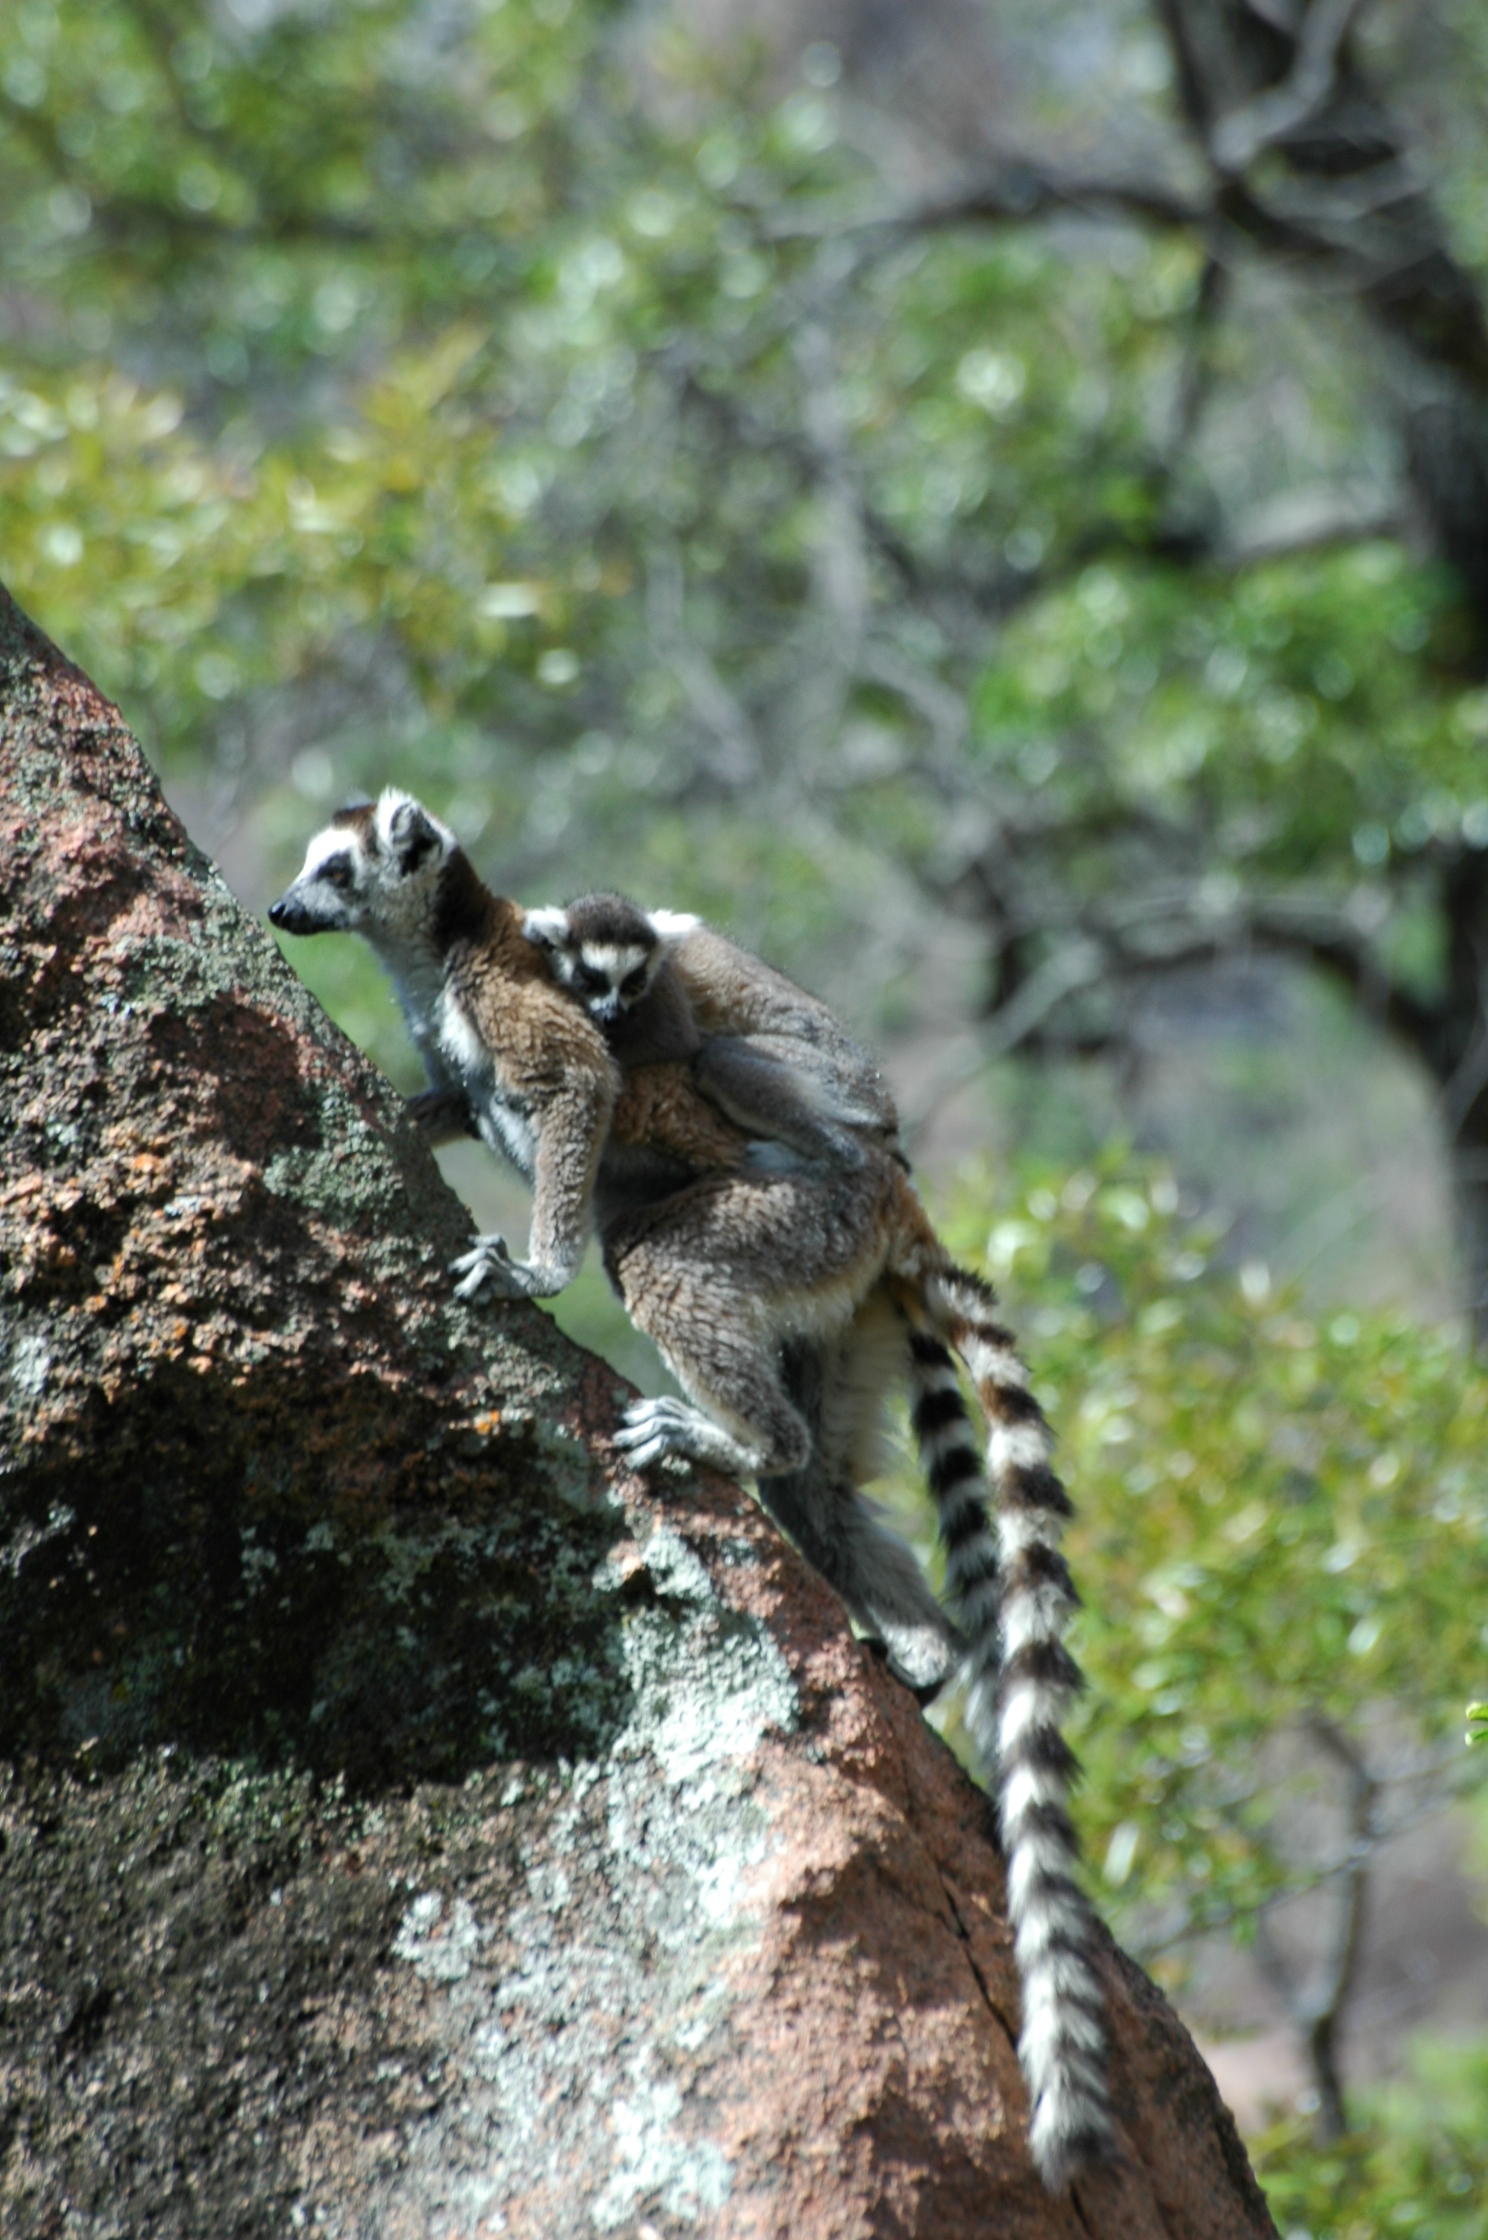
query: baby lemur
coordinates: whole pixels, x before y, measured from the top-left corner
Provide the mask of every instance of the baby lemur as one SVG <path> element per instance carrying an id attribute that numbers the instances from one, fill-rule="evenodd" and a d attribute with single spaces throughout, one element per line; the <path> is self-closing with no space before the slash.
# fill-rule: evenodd
<path id="1" fill-rule="evenodd" d="M 600 892 L 559 908 L 528 911 L 523 931 L 548 952 L 554 976 L 584 1004 L 627 1076 L 653 1063 L 687 1062 L 699 1090 L 750 1135 L 760 1139 L 751 1160 L 758 1172 L 772 1163 L 768 1143 L 828 1166 L 856 1171 L 864 1162 L 866 1140 L 899 1155 L 897 1114 L 879 1068 L 819 1001 L 694 918 L 669 912 L 648 916 L 619 895 Z"/>
<path id="2" fill-rule="evenodd" d="M 997 1784 L 1024 2011 L 1020 2055 L 1030 2094 L 1030 2149 L 1051 2188 L 1113 2149 L 1101 1988 L 1093 1959 L 1093 1915 L 1074 1878 L 1078 1852 L 1065 1804 L 1073 1763 L 1059 1726 L 1081 1679 L 1062 1642 L 1077 1597 L 1057 1548 L 1070 1504 L 1051 1466 L 1051 1437 L 989 1287 L 948 1259 L 898 1161 L 865 1129 L 858 1163 L 829 1165 L 778 1138 L 774 1163 L 760 1171 L 750 1139 L 700 1094 L 688 1060 L 647 1061 L 628 1075 L 583 1003 L 550 975 L 547 949 L 525 937 L 520 907 L 486 890 L 450 832 L 410 797 L 390 789 L 376 806 L 344 812 L 310 842 L 303 871 L 269 913 L 286 932 L 362 931 L 392 974 L 445 1126 L 464 1101 L 482 1140 L 511 1158 L 535 1188 L 530 1260 L 519 1264 L 491 1237 L 457 1263 L 461 1293 L 550 1294 L 573 1275 L 592 1218 L 612 1282 L 690 1397 L 632 1402 L 616 1440 L 639 1468 L 672 1453 L 758 1479 L 761 1499 L 911 1678 L 939 1679 L 958 1653 L 967 1683 L 966 1723 Z M 909 1549 L 879 1523 L 860 1488 L 872 1473 L 883 1393 L 902 1379 L 936 1510 L 955 1627 L 936 1603 Z M 698 1004 L 699 1031 L 719 1036 L 812 1000 L 733 950 L 741 994 Z M 952 1350 L 966 1363 L 990 1427 L 986 1475 L 958 1381 Z M 997 1501 L 996 1537 L 988 1516 L 988 1476 Z"/>

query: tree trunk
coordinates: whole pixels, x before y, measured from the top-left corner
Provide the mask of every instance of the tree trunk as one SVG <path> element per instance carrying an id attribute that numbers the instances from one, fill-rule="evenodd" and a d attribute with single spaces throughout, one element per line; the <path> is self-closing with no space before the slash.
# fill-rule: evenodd
<path id="1" fill-rule="evenodd" d="M 1459 1138 L 1449 1146 L 1456 1254 L 1461 1273 L 1462 1294 L 1473 1335 L 1474 1349 L 1480 1357 L 1488 1357 L 1488 1141 L 1465 1142 Z"/>
<path id="2" fill-rule="evenodd" d="M 122 721 L 0 595 L 0 805 L 9 857 L 0 1076 L 0 1750 L 0 2075 L 0 2221 L 9 2235 L 520 2234 L 538 2240 L 698 2228 L 712 2235 L 1265 2235 L 1272 2226 L 1207 2071 L 1154 1988 L 1107 1948 L 1123 2163 L 1051 2202 L 1028 2164 L 1003 1879 L 983 1800 L 819 1584 L 735 1486 L 670 1472 L 663 1493 L 622 1471 L 607 1444 L 622 1388 L 532 1307 L 460 1308 L 445 1273 L 467 1224 L 387 1086 L 329 1023 L 174 822 Z"/>

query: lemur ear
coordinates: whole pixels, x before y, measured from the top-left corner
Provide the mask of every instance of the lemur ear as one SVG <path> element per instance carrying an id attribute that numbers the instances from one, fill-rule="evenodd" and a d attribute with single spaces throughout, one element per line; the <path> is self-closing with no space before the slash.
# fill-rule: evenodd
<path id="1" fill-rule="evenodd" d="M 695 914 L 658 910 L 648 912 L 647 915 L 658 939 L 664 948 L 669 949 L 679 945 L 700 927 L 702 922 Z"/>
<path id="2" fill-rule="evenodd" d="M 396 804 L 388 821 L 388 839 L 391 852 L 402 874 L 407 875 L 415 871 L 431 853 L 439 851 L 442 845 L 441 836 L 432 819 L 419 803 L 410 798 Z"/>
<path id="3" fill-rule="evenodd" d="M 567 911 L 559 907 L 541 907 L 529 911 L 525 915 L 522 928 L 525 939 L 546 950 L 560 947 L 568 931 Z"/>

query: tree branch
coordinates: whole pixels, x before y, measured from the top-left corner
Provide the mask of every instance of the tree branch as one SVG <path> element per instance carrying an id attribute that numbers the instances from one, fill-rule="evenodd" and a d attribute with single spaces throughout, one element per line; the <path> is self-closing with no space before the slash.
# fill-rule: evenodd
<path id="1" fill-rule="evenodd" d="M 647 556 L 646 615 L 649 634 L 658 655 L 678 679 L 696 715 L 716 745 L 712 775 L 732 792 L 756 783 L 764 767 L 760 741 L 744 708 L 725 684 L 711 660 L 685 628 L 685 586 L 682 560 L 673 546 L 656 543 Z"/>
<path id="2" fill-rule="evenodd" d="M 1291 70 L 1280 84 L 1258 95 L 1216 123 L 1208 135 L 1209 150 L 1217 168 L 1228 176 L 1244 172 L 1259 154 L 1317 116 L 1335 90 L 1340 53 L 1364 0 L 1312 0 L 1302 23 Z"/>
<path id="3" fill-rule="evenodd" d="M 1046 911 L 1022 912 L 1009 900 L 996 863 L 983 854 L 976 868 L 985 895 L 998 894 L 996 913 L 984 903 L 982 913 L 1012 931 L 998 939 L 1001 954 L 1055 937 L 1072 953 L 1060 969 L 1040 964 L 1032 973 L 1042 992 L 1037 1002 L 1023 997 L 1024 974 L 1010 998 L 993 1004 L 992 1019 L 1010 1013 L 1010 1024 L 998 1037 L 998 1049 L 1010 1049 L 1049 1019 L 1060 1003 L 1077 990 L 1162 976 L 1260 951 L 1302 958 L 1344 986 L 1375 1018 L 1437 1072 L 1447 1017 L 1442 1007 L 1425 1002 L 1389 974 L 1365 938 L 1338 907 L 1308 897 L 1240 897 L 1219 909 L 1205 908 L 1190 886 L 1164 889 L 1149 883 L 1130 901 L 1072 912 L 1061 922 L 1052 922 Z"/>
<path id="4" fill-rule="evenodd" d="M 1022 157 L 1001 160 L 972 175 L 951 191 L 910 203 L 898 202 L 867 210 L 790 208 L 770 223 L 769 236 L 774 240 L 823 239 L 880 231 L 887 235 L 931 232 L 973 223 L 1024 223 L 1056 213 L 1133 219 L 1168 229 L 1205 227 L 1214 213 L 1211 201 L 1196 202 L 1176 189 L 1135 176 L 1065 174 Z"/>

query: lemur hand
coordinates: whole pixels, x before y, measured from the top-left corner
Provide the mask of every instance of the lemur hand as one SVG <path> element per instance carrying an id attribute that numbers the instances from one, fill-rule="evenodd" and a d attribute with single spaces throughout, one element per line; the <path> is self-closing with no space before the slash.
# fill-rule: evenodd
<path id="1" fill-rule="evenodd" d="M 532 1296 L 534 1288 L 534 1271 L 522 1263 L 513 1261 L 502 1235 L 477 1236 L 474 1247 L 451 1263 L 451 1270 L 458 1278 L 455 1296 L 461 1300 L 474 1301 L 481 1298 L 516 1298 Z"/>

